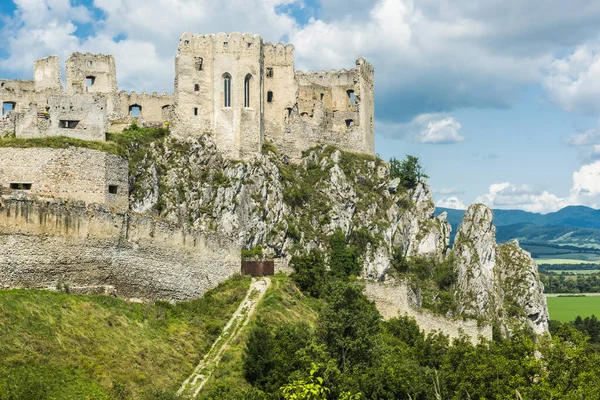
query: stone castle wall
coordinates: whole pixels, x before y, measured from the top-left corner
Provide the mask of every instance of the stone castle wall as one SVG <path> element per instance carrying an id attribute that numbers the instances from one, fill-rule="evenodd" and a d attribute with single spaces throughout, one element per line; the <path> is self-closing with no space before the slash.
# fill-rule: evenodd
<path id="1" fill-rule="evenodd" d="M 3 196 L 0 199 L 0 288 L 56 288 L 63 285 L 76 288 L 113 287 L 119 297 L 133 297 L 147 299 L 182 300 L 199 297 L 222 281 L 240 271 L 240 249 L 233 241 L 217 234 L 191 232 L 151 218 L 128 214 L 114 214 L 105 207 L 61 200 L 36 200 Z"/>
<path id="2" fill-rule="evenodd" d="M 89 140 L 105 140 L 106 131 L 120 132 L 134 122 L 143 126 L 160 126 L 169 121 L 173 133 L 180 136 L 192 136 L 211 132 L 220 151 L 228 158 L 247 159 L 259 153 L 264 143 L 270 140 L 292 159 L 299 159 L 302 152 L 318 144 L 333 144 L 347 151 L 374 154 L 374 136 L 373 67 L 360 57 L 356 67 L 349 70 L 294 72 L 294 49 L 292 45 L 265 43 L 259 35 L 232 33 L 201 35 L 184 33 L 179 42 L 175 63 L 174 95 L 118 92 L 115 59 L 109 55 L 74 52 L 66 61 L 66 89 L 61 86 L 59 59 L 54 55 L 34 62 L 34 81 L 0 81 L 0 101 L 14 104 L 14 123 L 7 119 L 0 126 L 9 131 L 14 130 L 19 137 L 68 136 Z M 139 115 L 132 114 L 132 107 L 141 108 Z M 71 125 L 81 126 L 74 131 Z"/>
<path id="3" fill-rule="evenodd" d="M 367 297 L 374 301 L 379 311 L 385 319 L 401 316 L 406 316 L 413 317 L 421 329 L 427 334 L 431 332 L 439 331 L 449 336 L 451 340 L 460 337 L 461 334 L 466 334 L 474 344 L 478 342 L 480 336 L 491 340 L 492 336 L 492 330 L 491 325 L 478 326 L 477 320 L 450 319 L 439 315 L 434 314 L 425 310 L 415 308 L 412 292 L 405 281 L 392 284 L 377 282 L 367 281 L 366 286 L 365 293 Z"/>
<path id="4" fill-rule="evenodd" d="M 31 184 L 30 188 L 21 192 L 35 195 L 52 197 L 85 202 L 106 204 L 117 212 L 126 212 L 128 208 L 128 162 L 123 158 L 99 151 L 73 147 L 65 149 L 37 148 L 0 148 L 0 191 L 6 192 L 12 191 L 11 184 Z M 111 192 L 112 185 L 112 191 L 116 190 L 116 194 Z"/>

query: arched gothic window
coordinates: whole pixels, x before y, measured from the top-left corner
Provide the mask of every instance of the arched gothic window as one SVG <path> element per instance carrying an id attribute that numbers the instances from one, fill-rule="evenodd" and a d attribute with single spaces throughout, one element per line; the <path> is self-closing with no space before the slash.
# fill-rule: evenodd
<path id="1" fill-rule="evenodd" d="M 231 107 L 231 77 L 232 76 L 227 73 L 226 72 L 223 76 L 224 88 L 224 107 Z"/>
<path id="2" fill-rule="evenodd" d="M 252 75 L 248 74 L 245 78 L 244 85 L 244 107 L 249 108 L 250 106 L 250 86 L 252 78 Z"/>

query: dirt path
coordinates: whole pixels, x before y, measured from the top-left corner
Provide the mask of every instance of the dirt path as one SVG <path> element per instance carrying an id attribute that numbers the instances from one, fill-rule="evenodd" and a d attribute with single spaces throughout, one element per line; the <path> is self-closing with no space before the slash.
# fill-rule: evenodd
<path id="1" fill-rule="evenodd" d="M 208 352 L 200 362 L 191 375 L 184 382 L 176 394 L 185 398 L 196 398 L 220 361 L 223 352 L 228 345 L 237 335 L 240 331 L 242 327 L 246 325 L 254 312 L 258 302 L 263 296 L 270 284 L 270 279 L 266 277 L 260 278 L 253 278 L 249 289 L 246 296 L 223 330 L 221 334 L 215 341 Z"/>

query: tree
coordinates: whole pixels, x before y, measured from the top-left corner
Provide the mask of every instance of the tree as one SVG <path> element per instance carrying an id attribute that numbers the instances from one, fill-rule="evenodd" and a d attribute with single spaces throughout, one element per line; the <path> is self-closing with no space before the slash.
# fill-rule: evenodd
<path id="1" fill-rule="evenodd" d="M 406 160 L 400 161 L 394 157 L 390 159 L 390 176 L 393 178 L 399 178 L 401 186 L 409 190 L 416 188 L 417 184 L 429 178 L 425 173 L 422 167 L 419 163 L 418 157 L 407 155 Z"/>
<path id="2" fill-rule="evenodd" d="M 301 290 L 317 298 L 321 296 L 323 291 L 324 285 L 326 281 L 326 271 L 324 257 L 320 251 L 313 249 L 308 255 L 299 255 L 293 256 L 289 264 L 294 268 L 295 272 L 291 277 Z"/>
<path id="3" fill-rule="evenodd" d="M 344 373 L 351 371 L 356 365 L 370 365 L 376 346 L 380 325 L 381 317 L 374 304 L 366 298 L 362 292 L 363 287 L 357 283 L 339 280 L 335 280 L 329 285 L 326 298 L 327 303 L 320 312 L 318 327 L 318 334 L 331 355 L 337 362 L 339 369 Z"/>
<path id="4" fill-rule="evenodd" d="M 274 353 L 275 341 L 274 337 L 271 333 L 271 327 L 260 320 L 250 329 L 245 351 L 243 368 L 245 377 L 247 381 L 259 387 L 264 388 L 268 381 L 269 375 L 275 364 L 274 357 Z"/>
<path id="5" fill-rule="evenodd" d="M 346 277 L 352 275 L 359 275 L 362 268 L 357 252 L 355 248 L 346 244 L 346 238 L 344 233 L 341 229 L 337 229 L 330 238 L 330 256 L 329 263 L 332 273 L 337 277 Z"/>

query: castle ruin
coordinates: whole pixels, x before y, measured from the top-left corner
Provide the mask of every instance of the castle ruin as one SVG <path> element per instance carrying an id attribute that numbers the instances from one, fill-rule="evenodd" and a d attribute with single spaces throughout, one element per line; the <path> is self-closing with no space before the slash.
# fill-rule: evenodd
<path id="1" fill-rule="evenodd" d="M 332 144 L 351 152 L 374 154 L 374 71 L 372 65 L 358 57 L 355 67 L 349 70 L 308 72 L 294 71 L 294 47 L 290 45 L 264 43 L 261 36 L 240 33 L 200 35 L 184 33 L 180 39 L 175 60 L 174 93 L 168 94 L 126 92 L 118 90 L 115 59 L 107 54 L 74 53 L 66 60 L 66 88 L 63 88 L 58 57 L 52 56 L 35 61 L 33 81 L 0 79 L 0 100 L 2 107 L 0 134 L 13 133 L 16 137 L 27 138 L 50 136 L 65 136 L 87 140 L 105 140 L 105 132 L 119 132 L 133 123 L 145 126 L 169 126 L 172 134 L 185 137 L 209 133 L 213 135 L 218 147 L 226 157 L 237 159 L 247 159 L 260 151 L 264 142 L 273 142 L 284 155 L 297 160 L 303 151 L 318 144 Z"/>

